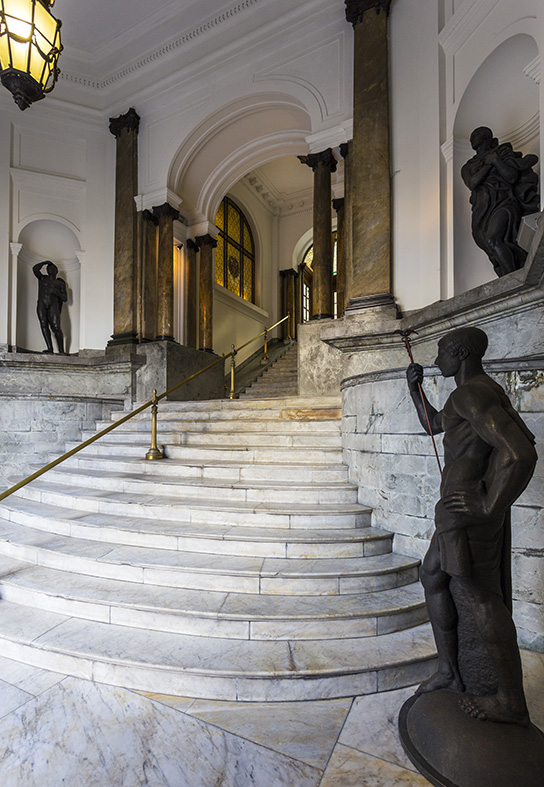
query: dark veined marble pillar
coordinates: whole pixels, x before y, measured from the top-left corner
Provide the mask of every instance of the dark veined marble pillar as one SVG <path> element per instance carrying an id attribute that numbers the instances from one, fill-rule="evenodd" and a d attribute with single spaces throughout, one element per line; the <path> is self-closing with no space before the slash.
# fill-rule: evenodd
<path id="1" fill-rule="evenodd" d="M 289 314 L 289 319 L 282 324 L 282 334 L 283 338 L 287 338 L 296 339 L 296 331 L 297 305 L 296 307 L 297 295 L 296 280 L 298 277 L 298 272 L 291 268 L 279 271 L 282 283 L 281 294 L 281 319 Z"/>
<path id="2" fill-rule="evenodd" d="M 138 192 L 138 134 L 140 118 L 132 107 L 127 113 L 116 118 L 110 118 L 109 129 L 116 139 L 115 229 L 114 258 L 114 302 L 113 335 L 109 345 L 128 344 L 137 342 L 137 270 L 138 248 L 137 215 L 136 205 L 134 199 Z"/>
<path id="3" fill-rule="evenodd" d="M 186 328 L 187 346 L 197 349 L 198 339 L 198 266 L 197 253 L 200 247 L 191 239 L 187 239 L 187 290 L 186 313 Z"/>
<path id="4" fill-rule="evenodd" d="M 337 263 L 336 284 L 337 306 L 337 318 L 343 317 L 344 309 L 345 279 L 345 198 L 338 198 L 333 200 L 332 205 L 337 215 Z"/>
<path id="5" fill-rule="evenodd" d="M 354 76 L 353 145 L 350 154 L 350 191 L 352 207 L 352 238 L 351 271 L 348 277 L 347 308 L 356 309 L 393 303 L 391 292 L 391 270 L 390 217 L 391 211 L 390 180 L 388 52 L 388 16 L 392 0 L 345 0 L 347 21 L 353 24 L 354 32 Z"/>
<path id="6" fill-rule="evenodd" d="M 314 173 L 313 218 L 313 244 L 314 248 L 312 268 L 313 272 L 312 289 L 312 319 L 330 318 L 333 316 L 332 257 L 332 223 L 331 200 L 331 172 L 336 171 L 337 163 L 331 148 L 320 153 L 303 156 L 298 156 L 301 162 L 311 167 Z"/>
<path id="7" fill-rule="evenodd" d="M 199 349 L 208 352 L 213 352 L 213 295 L 215 278 L 213 249 L 217 246 L 217 241 L 209 234 L 195 237 L 195 242 L 200 249 L 199 305 Z"/>
<path id="8" fill-rule="evenodd" d="M 143 340 L 154 341 L 156 337 L 157 319 L 157 296 L 158 244 L 158 229 L 159 221 L 150 210 L 144 210 L 141 215 L 142 219 L 142 244 L 141 309 L 141 333 Z"/>
<path id="9" fill-rule="evenodd" d="M 173 340 L 174 308 L 174 242 L 173 221 L 179 218 L 179 211 L 172 207 L 169 203 L 165 203 L 153 208 L 153 215 L 159 220 L 158 231 L 158 250 L 157 287 L 158 292 L 157 307 L 157 325 L 156 340 Z"/>

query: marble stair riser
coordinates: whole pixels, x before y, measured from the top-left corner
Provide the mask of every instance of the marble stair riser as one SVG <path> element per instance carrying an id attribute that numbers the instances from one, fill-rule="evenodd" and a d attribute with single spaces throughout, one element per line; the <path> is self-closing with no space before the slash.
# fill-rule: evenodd
<path id="1" fill-rule="evenodd" d="M 309 531 L 305 540 L 287 541 L 277 535 L 276 540 L 252 539 L 236 534 L 236 528 L 231 528 L 227 534 L 219 534 L 213 539 L 199 533 L 191 535 L 170 535 L 149 529 L 124 530 L 120 527 L 88 524 L 82 522 L 27 515 L 16 511 L 9 512 L 9 522 L 20 524 L 50 533 L 112 544 L 205 553 L 228 555 L 241 555 L 257 557 L 314 558 L 343 558 L 382 555 L 391 551 L 392 538 L 391 534 L 376 535 L 369 529 L 368 536 L 363 528 L 353 532 L 360 532 L 356 540 L 339 537 L 334 540 L 320 542 L 319 531 Z M 304 533 L 304 531 L 285 531 L 292 533 Z M 0 511 L 0 515 L 6 516 L 5 512 Z"/>
<path id="2" fill-rule="evenodd" d="M 234 434 L 240 432 L 256 432 L 287 433 L 330 432 L 341 434 L 339 420 L 311 420 L 305 421 L 283 420 L 265 420 L 259 421 L 254 419 L 245 421 L 225 420 L 218 422 L 212 421 L 184 420 L 162 419 L 158 417 L 158 431 L 164 423 L 168 430 L 175 430 L 185 432 L 225 433 Z M 114 433 L 118 435 L 130 432 L 137 432 L 150 433 L 151 429 L 150 419 L 129 421 L 120 425 Z M 111 422 L 104 422 L 96 426 L 98 431 L 111 424 Z"/>
<path id="3" fill-rule="evenodd" d="M 206 505 L 206 501 L 200 504 L 193 500 L 190 504 L 172 500 L 167 503 L 153 500 L 152 496 L 145 496 L 145 502 L 135 502 L 134 495 L 116 499 L 85 496 L 86 490 L 56 491 L 53 486 L 40 488 L 35 485 L 19 490 L 17 495 L 29 500 L 40 501 L 44 503 L 89 512 L 148 518 L 153 517 L 171 522 L 180 520 L 194 523 L 243 525 L 253 527 L 263 527 L 305 529 L 336 529 L 365 527 L 369 523 L 369 510 L 361 506 L 340 506 L 336 504 L 330 507 L 323 505 L 315 508 L 298 506 L 299 512 L 293 511 L 285 512 L 258 505 L 254 508 L 243 508 L 239 505 L 226 504 L 216 509 Z"/>
<path id="4" fill-rule="evenodd" d="M 367 615 L 349 619 L 327 619 L 324 612 L 323 619 L 259 620 L 245 619 L 226 619 L 211 615 L 203 616 L 195 612 L 171 612 L 157 608 L 152 610 L 117 604 L 100 603 L 96 601 L 50 594 L 11 584 L 9 578 L 0 582 L 0 588 L 4 600 L 12 603 L 87 620 L 144 629 L 148 631 L 159 631 L 194 636 L 263 641 L 282 640 L 352 639 L 378 636 L 398 631 L 426 622 L 427 618 L 423 603 L 398 611 L 393 614 Z"/>
<path id="5" fill-rule="evenodd" d="M 214 482 L 210 479 L 180 479 L 175 483 L 157 479 L 136 479 L 126 476 L 121 477 L 104 475 L 96 476 L 75 471 L 52 470 L 48 475 L 48 484 L 66 484 L 70 483 L 95 490 L 112 490 L 130 494 L 168 495 L 182 504 L 186 501 L 189 505 L 196 499 L 204 498 L 209 502 L 228 502 L 257 503 L 265 502 L 271 498 L 278 504 L 292 503 L 316 505 L 333 503 L 344 504 L 353 504 L 357 502 L 358 493 L 356 488 L 346 484 L 338 484 L 337 488 L 313 485 L 306 488 L 294 485 L 291 489 L 266 483 L 260 488 L 245 485 L 248 481 L 229 486 Z"/>
<path id="6" fill-rule="evenodd" d="M 234 565 L 227 557 L 221 556 L 223 562 L 213 568 L 200 561 L 191 564 L 190 556 L 180 555 L 189 565 L 180 562 L 176 565 L 154 564 L 155 557 L 151 554 L 137 558 L 133 549 L 130 564 L 122 548 L 99 547 L 92 556 L 77 554 L 71 545 L 63 544 L 60 537 L 54 545 L 46 535 L 42 543 L 18 543 L 13 540 L 0 540 L 0 555 L 34 565 L 92 576 L 169 587 L 245 593 L 293 595 L 337 595 L 369 592 L 403 586 L 417 579 L 417 569 L 407 560 L 405 565 L 383 563 L 365 571 L 355 565 L 349 574 L 346 568 L 341 576 L 330 575 L 314 566 L 313 576 L 308 572 L 283 569 L 283 573 L 267 567 L 267 559 L 245 558 Z M 248 567 L 243 568 L 244 559 Z"/>
<path id="7" fill-rule="evenodd" d="M 326 432 L 284 434 L 275 432 L 240 432 L 234 436 L 227 432 L 208 433 L 173 431 L 166 431 L 158 428 L 158 443 L 163 444 L 201 446 L 205 447 L 228 446 L 233 448 L 246 447 L 281 447 L 285 449 L 309 447 L 316 449 L 322 446 L 326 448 L 341 448 L 340 433 Z M 136 431 L 132 432 L 122 432 L 122 443 L 132 443 L 136 442 L 149 447 L 150 437 Z M 100 442 L 116 445 L 120 440 L 120 436 L 114 432 L 107 434 L 100 438 Z M 82 439 L 89 439 L 95 433 L 83 433 Z"/>
<path id="8" fill-rule="evenodd" d="M 246 481 L 296 482 L 305 483 L 348 483 L 348 469 L 343 465 L 324 466 L 320 468 L 304 466 L 271 464 L 266 466 L 250 465 L 246 467 L 233 463 L 229 465 L 216 463 L 211 465 L 171 462 L 146 462 L 139 459 L 131 460 L 125 457 L 92 456 L 83 452 L 63 462 L 62 467 L 85 470 L 102 470 L 113 473 L 118 472 L 170 476 L 175 478 L 218 479 L 235 482 Z"/>
<path id="9" fill-rule="evenodd" d="M 379 638 L 366 638 L 365 658 L 360 659 L 361 639 L 316 642 L 246 641 L 229 640 L 228 647 L 218 638 L 211 659 L 201 657 L 201 639 L 174 634 L 155 633 L 156 649 L 149 651 L 149 633 L 119 626 L 67 619 L 53 613 L 29 611 L 38 617 L 33 626 L 16 607 L 14 612 L 8 602 L 4 608 L 0 628 L 0 645 L 4 656 L 37 666 L 106 683 L 144 691 L 208 698 L 265 701 L 285 701 L 299 699 L 324 699 L 348 695 L 355 690 L 359 693 L 373 693 L 411 684 L 428 676 L 434 665 L 434 651 L 428 625 L 390 634 L 390 648 L 374 648 Z M 97 644 L 91 654 L 86 644 L 89 638 Z M 176 660 L 184 653 L 185 661 L 183 668 Z M 265 662 L 260 654 L 268 651 L 271 657 Z M 7 620 L 8 614 L 17 615 L 15 621 Z M 239 672 L 242 664 L 246 665 L 245 673 Z"/>
<path id="10" fill-rule="evenodd" d="M 284 448 L 271 447 L 265 448 L 245 448 L 239 449 L 226 447 L 197 447 L 166 444 L 162 440 L 162 444 L 166 450 L 166 458 L 199 465 L 204 462 L 223 463 L 241 463 L 246 466 L 253 464 L 266 466 L 277 464 L 283 460 L 286 467 L 303 467 L 335 464 L 342 461 L 342 449 L 329 447 L 318 450 L 310 448 L 290 448 L 287 453 Z M 116 453 L 121 452 L 128 458 L 137 458 L 143 461 L 149 446 L 149 441 L 126 443 L 116 443 Z M 80 456 L 110 456 L 113 450 L 110 444 L 101 439 L 81 451 Z M 78 444 L 68 443 L 65 449 L 69 450 Z"/>

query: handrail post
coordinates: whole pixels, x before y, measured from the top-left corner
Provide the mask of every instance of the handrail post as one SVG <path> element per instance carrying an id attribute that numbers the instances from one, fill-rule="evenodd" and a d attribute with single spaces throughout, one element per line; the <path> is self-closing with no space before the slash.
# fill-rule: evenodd
<path id="1" fill-rule="evenodd" d="M 157 423 L 158 403 L 157 390 L 153 389 L 151 413 L 152 430 L 151 439 L 151 445 L 145 456 L 146 460 L 159 460 L 164 458 L 164 453 L 157 447 Z"/>
<path id="2" fill-rule="evenodd" d="M 264 354 L 263 358 L 261 362 L 262 364 L 266 364 L 269 361 L 267 349 L 268 345 L 268 330 L 269 329 L 265 328 L 264 333 Z"/>
<path id="3" fill-rule="evenodd" d="M 230 375 L 231 377 L 230 391 L 229 395 L 229 399 L 235 399 L 239 397 L 235 392 L 235 358 L 237 351 L 234 344 L 232 344 L 231 367 Z"/>

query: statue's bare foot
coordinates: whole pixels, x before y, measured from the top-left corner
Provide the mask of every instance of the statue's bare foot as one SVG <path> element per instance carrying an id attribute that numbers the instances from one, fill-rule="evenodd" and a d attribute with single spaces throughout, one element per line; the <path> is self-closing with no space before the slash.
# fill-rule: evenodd
<path id="1" fill-rule="evenodd" d="M 461 693 L 465 690 L 464 684 L 458 676 L 448 673 L 444 673 L 437 671 L 428 679 L 422 683 L 421 683 L 416 692 L 416 695 L 444 689 L 455 691 Z"/>
<path id="2" fill-rule="evenodd" d="M 518 711 L 510 707 L 505 703 L 501 702 L 497 695 L 481 696 L 469 694 L 465 694 L 459 700 L 459 704 L 463 711 L 472 718 L 484 721 L 486 720 L 496 722 L 516 724 L 524 726 L 528 726 L 530 722 L 526 709 Z"/>

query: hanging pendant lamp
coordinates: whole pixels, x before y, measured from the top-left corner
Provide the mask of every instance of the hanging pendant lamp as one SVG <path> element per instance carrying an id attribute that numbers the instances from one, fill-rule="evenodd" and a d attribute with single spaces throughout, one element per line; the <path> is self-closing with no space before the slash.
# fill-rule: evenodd
<path id="1" fill-rule="evenodd" d="M 62 47 L 60 36 L 61 22 L 52 16 L 50 9 L 56 0 L 0 0 L 0 81 L 13 95 L 14 100 L 21 110 L 28 108 L 31 104 L 41 99 L 54 88 L 59 73 L 58 60 Z"/>

